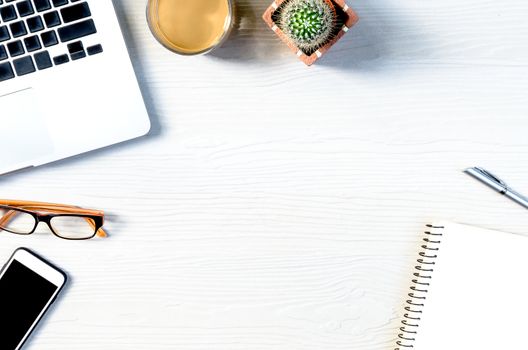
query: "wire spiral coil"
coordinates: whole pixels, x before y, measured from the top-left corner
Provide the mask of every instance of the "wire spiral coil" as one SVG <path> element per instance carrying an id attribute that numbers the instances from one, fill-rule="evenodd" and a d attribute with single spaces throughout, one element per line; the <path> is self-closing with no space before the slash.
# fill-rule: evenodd
<path id="1" fill-rule="evenodd" d="M 402 325 L 399 329 L 401 331 L 396 342 L 397 346 L 394 350 L 401 350 L 413 348 L 413 345 L 419 324 L 420 318 L 432 276 L 433 269 L 441 241 L 442 233 L 432 232 L 434 230 L 441 230 L 445 227 L 439 226 L 427 225 L 427 229 L 425 233 L 417 261 L 418 265 L 415 266 L 416 272 L 413 273 L 412 285 L 410 287 L 410 291 L 408 295 L 410 299 L 406 300 L 405 312 L 401 321 Z"/>

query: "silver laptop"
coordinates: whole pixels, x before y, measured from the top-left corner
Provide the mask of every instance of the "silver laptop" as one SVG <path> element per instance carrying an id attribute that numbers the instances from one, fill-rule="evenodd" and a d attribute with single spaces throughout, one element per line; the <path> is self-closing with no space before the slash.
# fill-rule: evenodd
<path id="1" fill-rule="evenodd" d="M 47 163 L 138 137 L 148 133 L 150 123 L 111 0 L 0 0 L 0 150 L 0 174 Z"/>

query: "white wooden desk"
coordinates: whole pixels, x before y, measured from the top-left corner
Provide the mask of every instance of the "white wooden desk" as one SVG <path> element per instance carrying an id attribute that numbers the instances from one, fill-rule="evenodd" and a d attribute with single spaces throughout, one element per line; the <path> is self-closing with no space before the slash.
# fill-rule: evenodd
<path id="1" fill-rule="evenodd" d="M 145 0 L 122 0 L 117 3 L 135 65 L 155 123 L 151 137 L 0 179 L 1 197 L 75 204 L 107 210 L 110 239 L 76 243 L 60 240 L 48 234 L 26 238 L 0 233 L 0 258 L 5 260 L 19 246 L 28 246 L 65 268 L 72 279 L 67 291 L 26 348 L 30 350 L 177 349 L 202 350 L 320 350 L 324 349 L 391 350 L 422 226 L 433 218 L 445 219 L 528 234 L 528 212 L 461 173 L 462 168 L 479 164 L 497 172 L 522 192 L 528 192 L 528 2 L 521 0 L 492 1 L 488 0 L 352 0 L 348 3 L 360 13 L 361 21 L 318 65 L 307 69 L 273 35 L 260 18 L 269 0 L 238 0 L 241 28 L 222 49 L 207 57 L 183 58 L 167 52 L 152 39 L 144 19 Z"/>

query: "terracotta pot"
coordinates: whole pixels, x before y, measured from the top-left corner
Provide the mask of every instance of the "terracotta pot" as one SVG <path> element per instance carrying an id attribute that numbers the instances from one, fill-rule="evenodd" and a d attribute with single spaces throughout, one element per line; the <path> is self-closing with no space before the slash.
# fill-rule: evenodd
<path id="1" fill-rule="evenodd" d="M 351 27 L 356 24 L 359 18 L 355 12 L 346 4 L 344 0 L 331 0 L 335 7 L 336 11 L 344 24 L 340 29 L 336 29 L 336 34 L 332 39 L 313 53 L 308 55 L 301 50 L 290 40 L 287 37 L 275 22 L 273 18 L 276 11 L 286 0 L 275 0 L 267 9 L 264 14 L 263 19 L 268 25 L 279 37 L 282 41 L 286 43 L 295 54 L 308 66 L 313 64 L 327 52 Z"/>

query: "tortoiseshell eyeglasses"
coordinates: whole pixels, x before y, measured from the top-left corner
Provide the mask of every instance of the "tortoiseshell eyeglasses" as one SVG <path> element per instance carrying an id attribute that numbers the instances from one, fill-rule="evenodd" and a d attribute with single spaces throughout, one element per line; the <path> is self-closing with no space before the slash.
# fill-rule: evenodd
<path id="1" fill-rule="evenodd" d="M 68 205 L 37 202 L 10 200 L 0 200 L 0 230 L 4 230 L 8 232 L 20 235 L 29 235 L 35 232 L 37 227 L 40 222 L 46 223 L 49 228 L 55 236 L 69 240 L 85 240 L 93 238 L 97 235 L 99 237 L 107 237 L 106 232 L 102 228 L 104 221 L 104 212 L 96 210 L 90 210 Z"/>

